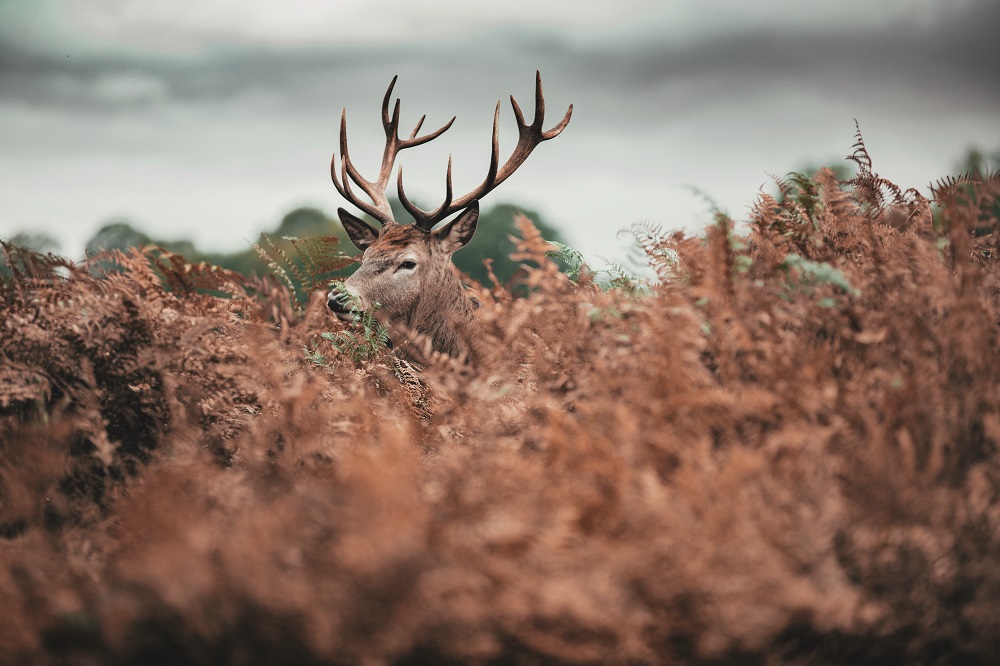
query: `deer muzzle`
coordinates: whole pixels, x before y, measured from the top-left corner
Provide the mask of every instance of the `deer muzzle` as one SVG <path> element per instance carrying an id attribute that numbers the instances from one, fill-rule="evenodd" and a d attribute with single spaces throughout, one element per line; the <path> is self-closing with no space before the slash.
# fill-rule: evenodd
<path id="1" fill-rule="evenodd" d="M 339 319 L 346 321 L 353 321 L 358 313 L 354 310 L 352 299 L 348 294 L 341 290 L 334 289 L 329 292 L 327 303 L 329 309 L 334 312 Z"/>

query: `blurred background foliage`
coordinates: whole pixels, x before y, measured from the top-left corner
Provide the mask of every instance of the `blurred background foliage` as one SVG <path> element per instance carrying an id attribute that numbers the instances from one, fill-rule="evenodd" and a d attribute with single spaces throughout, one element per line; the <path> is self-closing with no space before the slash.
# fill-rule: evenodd
<path id="1" fill-rule="evenodd" d="M 476 233 L 469 245 L 454 254 L 454 262 L 461 271 L 483 284 L 490 285 L 486 262 L 491 261 L 494 274 L 501 283 L 508 283 L 520 266 L 510 258 L 515 246 L 510 236 L 516 235 L 514 216 L 521 212 L 531 219 L 547 240 L 568 244 L 563 234 L 536 211 L 513 203 L 500 202 L 482 211 Z M 266 262 L 249 242 L 244 250 L 229 253 L 208 251 L 198 247 L 191 240 L 162 237 L 144 232 L 137 221 L 126 218 L 117 218 L 106 222 L 86 244 L 86 253 L 91 255 L 104 250 L 158 245 L 173 253 L 182 255 L 191 263 L 205 262 L 241 273 L 247 276 L 269 274 Z M 295 255 L 288 238 L 336 237 L 343 252 L 350 255 L 357 254 L 357 250 L 347 237 L 336 215 L 314 207 L 299 207 L 287 213 L 273 230 L 262 230 L 262 238 L 279 247 L 290 255 Z M 1000 149 L 990 152 L 971 147 L 953 166 L 951 173 L 983 176 L 1000 170 Z M 6 238 L 9 242 L 41 252 L 57 254 L 62 250 L 59 239 L 43 232 L 23 231 Z M 854 176 L 852 165 L 848 161 L 828 166 L 841 180 L 848 180 Z M 410 218 L 397 199 L 391 199 L 395 219 L 408 223 Z M 809 176 L 821 168 L 813 164 L 804 166 L 797 172 Z M 353 264 L 342 271 L 344 277 L 356 269 Z M 624 228 L 628 220 L 619 225 Z"/>
<path id="2" fill-rule="evenodd" d="M 515 245 L 510 237 L 515 234 L 514 215 L 524 213 L 532 220 L 547 240 L 564 242 L 563 236 L 536 211 L 509 203 L 500 203 L 482 211 L 474 239 L 454 255 L 454 263 L 465 273 L 484 284 L 489 284 L 488 272 L 484 262 L 491 259 L 494 273 L 501 282 L 508 282 L 520 266 L 509 258 Z M 86 252 L 88 256 L 106 250 L 157 245 L 173 253 L 182 255 L 191 263 L 206 262 L 247 275 L 263 275 L 269 273 L 265 261 L 249 243 L 245 250 L 229 253 L 205 251 L 186 239 L 171 239 L 147 233 L 135 222 L 125 217 L 108 221 L 87 243 Z M 299 207 L 287 213 L 274 229 L 262 231 L 270 242 L 280 247 L 290 255 L 294 254 L 289 238 L 305 238 L 317 236 L 337 237 L 341 250 L 352 256 L 358 252 L 346 235 L 337 217 L 315 207 Z M 59 240 L 43 233 L 22 232 L 8 238 L 11 243 L 45 253 L 59 253 Z M 392 203 L 396 219 L 406 222 L 409 218 L 396 199 Z M 352 265 L 342 271 L 345 276 L 353 271 L 356 266 Z"/>

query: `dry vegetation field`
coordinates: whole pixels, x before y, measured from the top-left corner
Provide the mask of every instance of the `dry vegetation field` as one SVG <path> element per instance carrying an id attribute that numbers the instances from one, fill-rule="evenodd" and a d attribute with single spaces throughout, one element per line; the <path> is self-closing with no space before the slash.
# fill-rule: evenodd
<path id="1" fill-rule="evenodd" d="M 845 185 L 827 171 L 783 183 L 783 197 L 760 196 L 744 234 L 722 215 L 700 238 L 646 233 L 642 239 L 658 277 L 651 286 L 599 288 L 586 269 L 572 281 L 546 256 L 547 246 L 522 220 L 525 299 L 500 286 L 482 287 L 476 368 L 434 359 L 420 370 L 386 352 L 355 360 L 320 334 L 341 331 L 318 293 L 299 311 L 281 280 L 249 280 L 149 250 L 100 257 L 83 266 L 5 246 L 7 270 L 0 303 L 0 657 L 3 663 L 150 664 L 474 663 L 769 664 L 997 663 L 1000 643 L 1000 234 L 995 213 L 1000 179 L 940 183 L 927 198 L 878 179 L 859 144 L 860 176 Z"/>

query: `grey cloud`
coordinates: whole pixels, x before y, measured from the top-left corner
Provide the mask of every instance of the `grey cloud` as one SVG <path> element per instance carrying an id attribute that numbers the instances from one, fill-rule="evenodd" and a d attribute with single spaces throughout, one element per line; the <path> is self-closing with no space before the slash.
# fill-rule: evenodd
<path id="1" fill-rule="evenodd" d="M 496 44 L 485 46 L 469 41 L 436 46 L 412 45 L 282 49 L 249 47 L 221 49 L 195 58 L 170 59 L 129 55 L 67 56 L 19 52 L 7 46 L 0 45 L 0 99 L 14 99 L 44 106 L 72 106 L 81 110 L 105 111 L 115 108 L 121 100 L 105 95 L 101 83 L 111 78 L 160 82 L 169 98 L 183 102 L 202 102 L 232 98 L 251 92 L 271 92 L 287 97 L 293 104 L 296 96 L 304 92 L 313 100 L 325 91 L 336 91 L 344 83 L 368 78 L 377 81 L 376 87 L 383 87 L 396 69 L 420 70 L 432 78 L 461 76 L 462 69 L 472 73 L 490 68 L 490 63 L 502 60 L 506 66 L 514 65 L 509 54 Z"/>
<path id="2" fill-rule="evenodd" d="M 890 82 L 918 90 L 930 84 L 938 95 L 975 94 L 982 105 L 1000 102 L 1000 87 L 988 83 L 1000 80 L 1000 43 L 993 33 L 1000 22 L 1000 5 L 983 1 L 930 30 L 906 22 L 877 32 L 864 28 L 836 33 L 779 30 L 734 33 L 675 46 L 661 39 L 653 26 L 647 33 L 618 38 L 611 44 L 568 42 L 556 34 L 517 30 L 491 31 L 442 42 L 319 48 L 227 48 L 184 59 L 130 55 L 66 56 L 52 49 L 45 55 L 21 52 L 0 44 L 0 99 L 15 99 L 42 106 L 64 106 L 101 112 L 159 103 L 167 99 L 198 104 L 253 93 L 273 94 L 291 105 L 339 105 L 345 101 L 338 96 L 345 85 L 379 90 L 397 69 L 418 78 L 421 87 L 441 91 L 455 81 L 464 89 L 490 85 L 490 80 L 540 67 L 547 76 L 569 86 L 579 102 L 621 104 L 621 99 L 607 98 L 608 91 L 655 100 L 658 88 L 674 82 L 698 82 L 686 89 L 693 94 L 726 96 L 750 94 L 769 80 L 824 86 L 852 95 Z M 684 106 L 673 87 L 671 104 Z"/>
<path id="3" fill-rule="evenodd" d="M 775 28 L 742 33 L 736 32 L 675 47 L 650 35 L 625 46 L 619 45 L 581 54 L 588 75 L 621 88 L 646 89 L 676 79 L 752 84 L 770 79 L 809 82 L 855 81 L 862 84 L 891 81 L 918 87 L 930 81 L 948 86 L 973 84 L 996 100 L 1000 87 L 992 84 L 1000 78 L 1000 42 L 994 33 L 1000 24 L 1000 4 L 982 2 L 963 13 L 957 13 L 931 30 L 905 22 L 875 32 L 860 26 L 853 30 L 827 31 L 819 26 L 811 30 L 788 31 Z"/>

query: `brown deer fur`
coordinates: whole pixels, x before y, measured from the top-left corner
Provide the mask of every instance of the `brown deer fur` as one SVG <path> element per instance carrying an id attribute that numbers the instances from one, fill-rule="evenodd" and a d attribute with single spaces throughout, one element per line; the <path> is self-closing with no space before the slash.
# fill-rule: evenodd
<path id="1" fill-rule="evenodd" d="M 422 350 L 427 344 L 434 351 L 458 358 L 469 358 L 470 350 L 466 343 L 473 324 L 475 306 L 462 285 L 451 261 L 451 254 L 472 239 L 478 217 L 478 205 L 474 205 L 445 227 L 429 232 L 412 225 L 382 227 L 381 234 L 342 209 L 340 213 L 351 239 L 363 251 L 361 267 L 345 282 L 345 288 L 363 310 L 374 310 L 374 317 L 393 334 L 393 344 L 406 356 L 412 359 L 425 356 Z M 340 299 L 340 293 L 334 289 L 329 296 L 329 306 L 342 320 L 353 320 L 354 312 Z"/>

